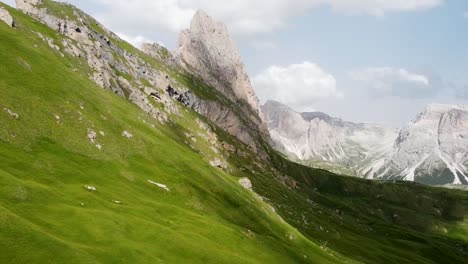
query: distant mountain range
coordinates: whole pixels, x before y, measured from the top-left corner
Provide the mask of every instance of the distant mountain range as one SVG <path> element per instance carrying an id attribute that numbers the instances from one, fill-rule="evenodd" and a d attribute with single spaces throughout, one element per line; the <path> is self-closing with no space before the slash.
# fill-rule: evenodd
<path id="1" fill-rule="evenodd" d="M 338 173 L 350 174 L 360 177 L 371 179 L 389 179 L 413 181 L 429 184 L 439 185 L 452 184 L 459 185 L 468 183 L 468 106 L 435 104 L 427 106 L 424 112 L 402 129 L 397 129 L 377 124 L 348 122 L 320 112 L 299 113 L 285 105 L 274 101 L 269 101 L 262 107 L 273 141 L 278 149 L 292 158 L 307 164 L 331 170 Z"/>

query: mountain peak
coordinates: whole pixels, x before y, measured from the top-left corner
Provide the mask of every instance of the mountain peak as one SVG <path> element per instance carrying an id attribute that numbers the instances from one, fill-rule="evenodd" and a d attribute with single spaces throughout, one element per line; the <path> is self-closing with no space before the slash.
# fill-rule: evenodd
<path id="1" fill-rule="evenodd" d="M 207 19 L 207 18 L 212 20 L 212 19 L 204 10 L 200 9 L 198 9 L 195 13 L 192 19 L 192 21 L 200 21 L 206 19 Z"/>
<path id="2" fill-rule="evenodd" d="M 179 46 L 175 53 L 176 57 L 184 67 L 200 76 L 209 84 L 233 101 L 245 101 L 256 114 L 261 115 L 259 105 L 259 101 L 253 89 L 245 66 L 242 61 L 241 55 L 230 36 L 226 26 L 222 23 L 217 21 L 212 18 L 202 10 L 198 10 L 193 17 L 191 24 L 190 29 L 182 32 L 179 42 Z"/>
<path id="3" fill-rule="evenodd" d="M 468 106 L 464 105 L 448 104 L 438 104 L 434 103 L 432 104 L 428 104 L 423 112 L 419 114 L 413 122 L 414 123 L 416 123 L 424 121 L 433 120 L 434 122 L 438 122 L 440 118 L 443 114 L 448 112 L 454 109 L 468 111 Z"/>

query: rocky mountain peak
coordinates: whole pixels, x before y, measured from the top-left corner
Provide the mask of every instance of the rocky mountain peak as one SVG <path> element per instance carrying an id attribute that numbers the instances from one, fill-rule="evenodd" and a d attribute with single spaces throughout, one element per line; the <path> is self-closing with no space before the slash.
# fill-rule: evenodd
<path id="1" fill-rule="evenodd" d="M 420 114 L 419 113 L 418 117 L 412 122 L 415 123 L 425 120 L 431 120 L 438 119 L 442 116 L 441 115 L 453 109 L 466 110 L 468 110 L 468 107 L 463 105 L 440 104 L 439 104 L 431 104 L 427 105 L 424 111 Z"/>
<path id="2" fill-rule="evenodd" d="M 226 26 L 210 17 L 203 11 L 200 10 L 195 13 L 191 23 L 190 29 L 184 30 L 181 34 L 178 48 L 174 53 L 179 62 L 187 69 L 202 77 L 208 83 L 233 101 L 245 101 L 256 114 L 261 115 L 258 99 L 253 89 L 248 75 L 245 66 L 242 61 L 240 53 L 236 47 L 229 34 Z"/>

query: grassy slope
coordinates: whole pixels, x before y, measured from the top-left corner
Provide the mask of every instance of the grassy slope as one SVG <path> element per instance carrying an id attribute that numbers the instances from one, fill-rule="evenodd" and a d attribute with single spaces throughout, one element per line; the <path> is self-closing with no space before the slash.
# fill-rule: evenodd
<path id="1" fill-rule="evenodd" d="M 341 177 L 325 171 L 316 170 L 286 161 L 279 156 L 273 155 L 276 167 L 291 176 L 293 180 L 301 184 L 300 188 L 296 190 L 295 197 L 272 197 L 279 206 L 279 213 L 289 222 L 296 226 L 306 235 L 347 256 L 366 263 L 466 263 L 468 259 L 467 227 L 464 219 L 468 211 L 468 193 L 440 188 L 434 188 L 412 183 L 367 181 L 348 177 Z"/>
<path id="2" fill-rule="evenodd" d="M 232 155 L 229 161 L 234 165 L 232 175 L 249 177 L 253 182 L 255 190 L 273 204 L 280 215 L 306 235 L 309 241 L 283 222 L 262 202 L 238 186 L 233 177 L 211 168 L 206 163 L 207 148 L 198 140 L 198 146 L 202 151 L 194 151 L 183 144 L 185 132 L 196 129 L 196 113 L 182 111 L 182 116 L 173 118 L 176 123 L 165 126 L 156 123 L 126 101 L 98 88 L 79 73 L 87 71 L 70 58 L 62 58 L 39 39 L 20 28 L 14 31 L 2 24 L 0 30 L 0 92 L 4 96 L 0 97 L 0 182 L 0 226 L 8 227 L 0 235 L 0 246 L 9 249 L 0 261 L 39 262 L 49 258 L 53 262 L 158 262 L 182 262 L 190 258 L 194 262 L 302 262 L 330 263 L 347 262 L 335 252 L 366 263 L 467 263 L 467 224 L 462 221 L 466 211 L 468 198 L 464 193 L 405 184 L 380 183 L 340 177 L 323 171 L 310 169 L 287 161 L 272 151 L 273 166 L 299 184 L 299 188 L 289 188 L 273 178 L 278 174 L 271 166 L 255 164 L 254 159 Z M 56 34 L 16 12 L 23 25 L 55 38 Z M 87 140 L 86 135 L 89 128 L 106 133 L 96 141 L 104 147 L 103 153 Z M 169 193 L 147 183 L 147 179 L 167 184 L 173 191 Z M 239 142 L 218 129 L 217 134 L 226 142 L 240 146 Z M 3 111 L 5 106 L 21 115 L 16 121 Z M 85 183 L 96 186 L 99 190 L 93 194 L 84 190 Z M 121 136 L 124 129 L 136 136 L 130 140 Z M 202 88 L 206 98 L 217 98 Z M 122 205 L 114 204 L 112 200 L 123 201 Z M 62 117 L 57 124 L 54 114 Z M 120 42 L 123 48 L 135 50 Z M 72 72 L 71 68 L 79 68 L 79 72 Z M 310 240 L 320 244 L 320 250 Z"/>
<path id="3" fill-rule="evenodd" d="M 235 178 L 209 166 L 202 156 L 175 139 L 177 134 L 183 134 L 183 123 L 170 128 L 155 122 L 129 102 L 97 87 L 83 75 L 74 72 L 78 62 L 62 56 L 48 47 L 38 36 L 29 32 L 28 28 L 54 38 L 55 33 L 29 18 L 10 9 L 18 21 L 19 28 L 13 30 L 0 22 L 0 164 L 0 247 L 4 249 L 0 257 L 0 263 L 151 263 L 155 262 L 230 263 L 295 263 L 299 262 L 336 263 L 346 261 L 335 253 L 323 251 L 283 221 L 268 206 L 238 184 Z M 98 133 L 97 142 L 104 147 L 101 152 L 87 138 L 88 129 L 106 132 L 104 137 Z M 170 187 L 171 193 L 149 183 L 147 179 L 162 183 Z M 3 108 L 7 108 L 19 114 L 19 119 L 12 118 Z M 120 134 L 125 130 L 133 134 L 133 138 L 127 139 Z M 85 185 L 96 186 L 97 192 L 86 191 Z M 123 202 L 116 205 L 115 200 Z"/>

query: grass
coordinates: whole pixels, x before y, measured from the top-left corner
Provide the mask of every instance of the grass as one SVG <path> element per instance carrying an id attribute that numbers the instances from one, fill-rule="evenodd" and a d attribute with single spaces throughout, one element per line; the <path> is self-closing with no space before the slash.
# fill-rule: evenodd
<path id="1" fill-rule="evenodd" d="M 33 32 L 38 32 L 61 43 L 56 32 L 8 7 L 18 22 L 19 28 L 13 29 L 0 22 L 0 209 L 0 231 L 1 263 L 252 263 L 466 263 L 468 259 L 468 228 L 465 217 L 468 206 L 468 194 L 460 191 L 427 187 L 417 184 L 369 181 L 341 176 L 290 162 L 264 143 L 269 161 L 261 160 L 243 144 L 199 115 L 180 105 L 178 115 L 171 115 L 172 122 L 161 124 L 124 99 L 100 88 L 90 81 L 76 59 L 61 55 L 52 49 Z M 211 167 L 208 162 L 217 155 L 198 133 L 203 133 L 196 122 L 197 118 L 209 124 L 219 141 L 231 144 L 244 154 L 229 153 L 230 173 Z M 242 116 L 242 111 L 209 86 L 192 76 L 173 72 L 177 77 L 186 78 L 186 84 L 204 99 L 218 101 Z M 119 47 L 140 56 L 156 69 L 165 69 L 164 65 L 146 56 L 127 43 L 112 40 Z M 242 188 L 237 182 L 240 177 L 249 177 L 255 190 L 262 198 Z M 168 185 L 170 192 L 150 184 L 149 180 Z M 98 134 L 94 142 L 90 142 L 88 135 L 91 130 Z M 85 190 L 85 185 L 96 186 L 97 192 Z M 132 133 L 132 138 L 122 137 L 123 130 Z M 196 143 L 187 138 L 187 132 L 195 136 Z M 4 108 L 17 113 L 19 118 L 14 118 Z"/>
<path id="2" fill-rule="evenodd" d="M 210 166 L 202 155 L 179 140 L 175 134 L 182 134 L 195 124 L 163 125 L 152 119 L 128 101 L 98 87 L 84 76 L 72 70 L 74 61 L 54 51 L 28 30 L 37 30 L 47 36 L 54 36 L 54 32 L 9 8 L 21 26 L 16 30 L 0 24 L 0 92 L 0 125 L 0 245 L 4 250 L 0 258 L 0 263 L 151 263 L 155 262 L 228 263 L 340 263 L 348 260 L 335 252 L 325 252 L 284 221 L 256 196 L 239 185 L 236 178 Z M 148 180 L 166 184 L 170 189 L 170 193 L 149 183 Z M 86 138 L 90 129 L 97 132 L 96 142 L 92 143 Z M 20 116 L 17 120 L 2 109 L 6 107 Z M 85 190 L 84 185 L 96 186 L 97 192 Z M 121 136 L 124 130 L 134 135 L 129 139 Z M 196 115 L 189 111 L 187 119 Z M 95 144 L 103 145 L 101 152 Z M 25 69 L 24 62 L 30 66 Z"/>

